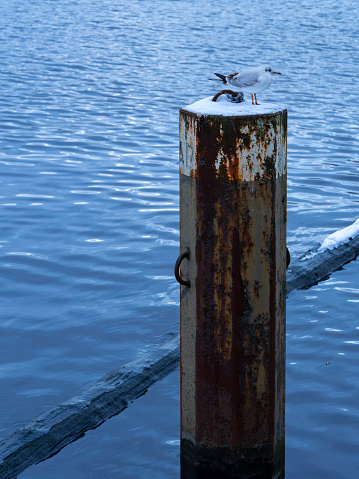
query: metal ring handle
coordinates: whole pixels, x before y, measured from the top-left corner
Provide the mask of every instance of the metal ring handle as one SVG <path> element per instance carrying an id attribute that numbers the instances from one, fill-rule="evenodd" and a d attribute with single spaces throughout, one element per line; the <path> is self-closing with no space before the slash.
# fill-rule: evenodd
<path id="1" fill-rule="evenodd" d="M 286 247 L 286 268 L 287 270 L 290 264 L 291 260 L 291 258 L 290 253 L 288 247 Z"/>
<path id="2" fill-rule="evenodd" d="M 191 282 L 188 280 L 183 280 L 180 275 L 180 266 L 183 259 L 185 258 L 189 259 L 190 257 L 190 253 L 191 252 L 187 251 L 179 255 L 176 261 L 174 269 L 174 274 L 177 281 L 181 284 L 188 287 L 189 289 L 191 286 Z"/>

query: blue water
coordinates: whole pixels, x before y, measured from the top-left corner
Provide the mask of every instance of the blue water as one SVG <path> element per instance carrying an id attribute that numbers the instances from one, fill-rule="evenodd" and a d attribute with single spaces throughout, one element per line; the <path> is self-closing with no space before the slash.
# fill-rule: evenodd
<path id="1" fill-rule="evenodd" d="M 46 410 L 71 397 L 109 371 L 134 358 L 160 340 L 166 332 L 179 330 L 179 289 L 172 272 L 179 248 L 178 145 L 178 108 L 216 92 L 215 85 L 207 80 L 216 70 L 227 74 L 240 68 L 268 63 L 282 74 L 258 100 L 285 104 L 289 113 L 288 152 L 288 245 L 294 257 L 319 243 L 326 235 L 353 222 L 359 215 L 359 104 L 357 92 L 359 7 L 355 0 L 312 2 L 254 0 L 248 2 L 192 0 L 128 1 L 65 0 L 57 1 L 3 0 L 0 9 L 0 139 L 0 312 L 0 434 L 2 438 Z M 359 475 L 359 382 L 358 378 L 359 326 L 356 307 L 359 300 L 358 260 L 352 262 L 313 289 L 291 293 L 287 305 L 287 479 L 356 479 Z M 179 478 L 179 374 L 177 370 L 119 415 L 42 464 L 30 468 L 20 476 L 29 479 L 149 478 L 166 479 Z"/>

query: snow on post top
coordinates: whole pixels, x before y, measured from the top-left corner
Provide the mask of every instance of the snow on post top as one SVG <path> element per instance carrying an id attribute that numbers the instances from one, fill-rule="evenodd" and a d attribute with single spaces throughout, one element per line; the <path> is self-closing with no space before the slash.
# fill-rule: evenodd
<path id="1" fill-rule="evenodd" d="M 216 102 L 212 101 L 212 97 L 205 98 L 183 108 L 183 110 L 198 114 L 207 114 L 227 116 L 240 116 L 257 115 L 274 113 L 285 110 L 285 108 L 279 105 L 271 103 L 265 103 L 258 105 L 252 105 L 250 100 L 240 103 L 235 103 L 230 101 L 223 95 L 218 98 Z"/>

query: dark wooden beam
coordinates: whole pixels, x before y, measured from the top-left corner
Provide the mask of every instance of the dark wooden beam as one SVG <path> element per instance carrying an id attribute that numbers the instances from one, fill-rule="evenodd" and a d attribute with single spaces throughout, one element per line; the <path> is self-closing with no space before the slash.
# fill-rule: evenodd
<path id="1" fill-rule="evenodd" d="M 154 383 L 163 378 L 179 366 L 179 335 L 172 335 L 170 339 L 131 362 L 116 370 L 109 373 L 79 395 L 44 413 L 27 425 L 16 430 L 0 443 L 0 479 L 13 479 L 30 466 L 45 460 L 59 452 L 62 448 L 83 436 L 86 431 L 96 428 L 108 419 L 124 410 L 132 401 L 146 393 L 147 389 Z"/>
<path id="2" fill-rule="evenodd" d="M 345 264 L 354 259 L 359 253 L 359 235 L 352 238 L 346 243 L 332 249 L 324 250 L 317 249 L 306 253 L 290 265 L 287 271 L 287 297 L 292 290 L 300 289 L 306 289 L 316 284 L 320 281 L 327 279 L 331 273 L 339 269 Z"/>

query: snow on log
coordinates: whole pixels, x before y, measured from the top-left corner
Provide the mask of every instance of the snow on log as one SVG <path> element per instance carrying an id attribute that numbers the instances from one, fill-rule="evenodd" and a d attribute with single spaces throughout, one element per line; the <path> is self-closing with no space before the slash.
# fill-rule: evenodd
<path id="1" fill-rule="evenodd" d="M 307 288 L 327 278 L 329 274 L 338 269 L 348 262 L 355 258 L 359 253 L 359 218 L 352 225 L 337 231 L 328 236 L 323 242 L 320 247 L 315 250 L 308 252 L 290 265 L 287 271 L 287 297 L 292 290 L 298 289 Z"/>
<path id="2" fill-rule="evenodd" d="M 179 334 L 173 334 L 170 339 L 142 355 L 135 360 L 109 373 L 79 395 L 44 413 L 27 425 L 18 429 L 0 442 L 0 479 L 14 479 L 29 466 L 43 461 L 57 453 L 68 444 L 82 437 L 86 431 L 96 428 L 108 419 L 118 414 L 137 398 L 143 395 L 152 384 L 165 377 L 179 366 L 180 354 L 180 341 Z M 296 289 L 307 288 L 328 277 L 328 275 L 356 257 L 359 253 L 359 218 L 355 223 L 328 236 L 319 248 L 304 255 L 292 263 L 287 272 L 287 294 Z"/>

